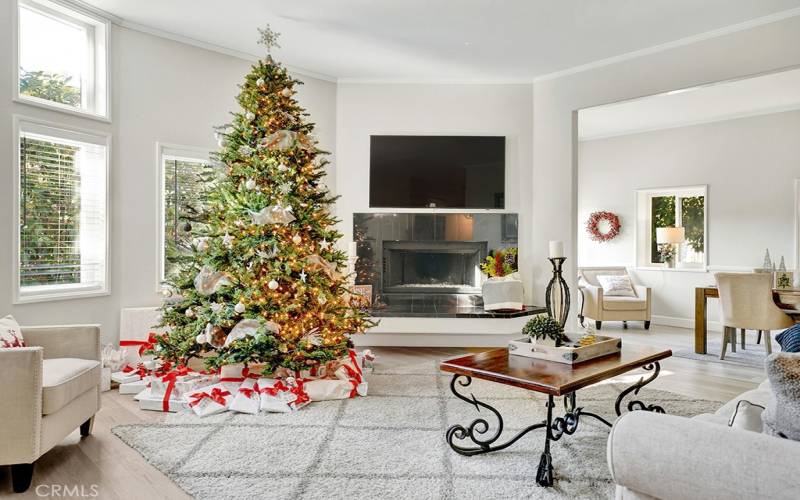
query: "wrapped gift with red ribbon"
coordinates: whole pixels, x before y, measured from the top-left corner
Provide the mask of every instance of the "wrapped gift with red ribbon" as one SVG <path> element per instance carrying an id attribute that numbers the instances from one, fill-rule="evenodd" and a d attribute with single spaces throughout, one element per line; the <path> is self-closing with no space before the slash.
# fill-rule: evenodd
<path id="1" fill-rule="evenodd" d="M 299 379 L 289 378 L 285 380 L 265 378 L 261 378 L 257 381 L 260 388 L 261 397 L 260 402 L 260 409 L 267 412 L 288 413 L 296 410 L 307 404 L 310 400 L 304 389 L 303 382 Z"/>
<path id="2" fill-rule="evenodd" d="M 185 394 L 203 386 L 211 385 L 214 381 L 212 376 L 193 371 L 183 366 L 179 366 L 158 377 L 151 380 L 149 385 L 152 396 L 160 396 L 166 399 L 182 399 Z"/>
<path id="3" fill-rule="evenodd" d="M 362 363 L 357 353 L 351 349 L 346 357 L 339 361 L 339 365 L 334 373 L 334 377 L 304 381 L 305 391 L 312 401 L 320 401 L 353 398 L 357 396 L 367 396 L 367 383 L 363 376 Z"/>
<path id="4" fill-rule="evenodd" d="M 186 395 L 185 399 L 191 409 L 199 416 L 208 416 L 226 411 L 229 407 L 233 399 L 233 395 L 228 389 L 226 385 L 221 383 L 217 383 L 191 392 Z"/>
<path id="5" fill-rule="evenodd" d="M 244 381 L 250 379 L 257 380 L 262 376 L 255 372 L 257 371 L 251 367 L 240 365 L 226 365 L 221 367 L 219 382 L 225 384 L 231 392 L 235 392 Z"/>
<path id="6" fill-rule="evenodd" d="M 125 359 L 129 366 L 135 366 L 144 361 L 152 361 L 154 356 L 148 355 L 144 355 L 144 352 L 148 350 L 154 349 L 157 343 L 158 335 L 154 332 L 149 332 L 147 338 L 143 339 L 126 339 L 120 340 L 119 345 L 125 352 Z"/>
<path id="7" fill-rule="evenodd" d="M 243 381 L 238 389 L 234 394 L 234 398 L 230 406 L 231 410 L 243 413 L 256 414 L 260 412 L 260 402 L 261 398 L 260 387 L 257 380 L 252 378 L 248 378 Z"/>

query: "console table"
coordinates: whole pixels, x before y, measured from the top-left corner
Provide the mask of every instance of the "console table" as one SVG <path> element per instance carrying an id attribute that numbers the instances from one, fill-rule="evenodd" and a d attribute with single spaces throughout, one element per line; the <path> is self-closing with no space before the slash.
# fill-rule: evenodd
<path id="1" fill-rule="evenodd" d="M 695 288 L 695 352 L 699 354 L 706 354 L 707 350 L 707 298 L 719 298 L 719 292 L 716 286 L 707 286 Z M 795 289 L 791 290 L 773 290 L 773 298 L 778 306 L 785 310 L 786 313 L 794 317 L 796 321 L 800 318 L 800 289 Z"/>

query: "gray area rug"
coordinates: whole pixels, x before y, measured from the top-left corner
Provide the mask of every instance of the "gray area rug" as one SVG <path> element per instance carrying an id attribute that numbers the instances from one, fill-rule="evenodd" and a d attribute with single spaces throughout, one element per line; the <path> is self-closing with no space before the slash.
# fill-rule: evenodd
<path id="1" fill-rule="evenodd" d="M 764 369 L 764 362 L 767 355 L 764 345 L 764 338 L 761 344 L 755 344 L 756 337 L 750 332 L 747 337 L 746 349 L 741 349 L 740 343 L 737 343 L 737 352 L 732 352 L 729 345 L 724 360 L 719 360 L 719 355 L 721 351 L 721 340 L 708 340 L 706 354 L 696 354 L 693 347 L 687 348 L 673 349 L 673 356 L 689 359 L 722 363 L 735 364 Z M 780 352 L 780 347 L 774 340 L 772 343 L 773 352 Z"/>
<path id="2" fill-rule="evenodd" d="M 347 498 L 426 499 L 613 498 L 613 486 L 606 462 L 608 428 L 591 419 L 582 420 L 577 432 L 552 444 L 556 483 L 552 489 L 536 486 L 535 476 L 544 438 L 541 430 L 533 431 L 505 450 L 481 456 L 463 457 L 450 450 L 443 437 L 450 424 L 468 424 L 479 415 L 473 406 L 456 399 L 449 391 L 450 376 L 438 372 L 433 362 L 401 369 L 379 370 L 367 375 L 370 396 L 348 400 L 313 403 L 295 413 L 248 415 L 229 412 L 201 419 L 188 412 L 170 415 L 164 423 L 115 426 L 113 432 L 191 495 L 199 499 L 330 499 Z M 545 397 L 527 391 L 475 379 L 470 387 L 475 396 L 502 411 L 506 433 L 545 419 Z M 662 405 L 669 413 L 688 416 L 716 410 L 722 403 L 688 398 L 674 393 L 644 388 L 640 393 L 641 400 Z M 623 385 L 604 384 L 578 391 L 578 405 L 613 421 L 613 404 Z"/>

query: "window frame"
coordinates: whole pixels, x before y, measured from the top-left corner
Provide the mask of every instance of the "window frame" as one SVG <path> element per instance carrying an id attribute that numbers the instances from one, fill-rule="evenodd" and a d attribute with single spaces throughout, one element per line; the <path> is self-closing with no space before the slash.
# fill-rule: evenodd
<path id="1" fill-rule="evenodd" d="M 158 197 L 156 253 L 157 259 L 155 289 L 156 293 L 162 294 L 169 289 L 164 283 L 166 269 L 165 262 L 166 254 L 164 218 L 166 213 L 165 186 L 164 180 L 165 176 L 164 162 L 166 157 L 177 157 L 189 161 L 202 161 L 213 165 L 211 157 L 213 150 L 208 148 L 181 145 L 162 142 L 156 142 L 156 192 Z"/>
<path id="2" fill-rule="evenodd" d="M 635 246 L 636 250 L 636 267 L 642 269 L 655 269 L 665 271 L 692 272 L 706 272 L 708 268 L 709 243 L 708 222 L 709 218 L 708 185 L 701 185 L 638 189 L 635 194 L 636 214 Z M 677 198 L 700 196 L 704 198 L 703 212 L 704 218 L 703 225 L 704 247 L 702 264 L 686 264 L 679 261 L 679 266 L 671 268 L 665 263 L 652 262 L 651 247 L 652 209 L 652 198 L 674 195 Z M 680 216 L 680 208 L 676 206 L 676 218 Z M 676 227 L 682 226 L 682 220 L 679 226 L 676 221 Z"/>
<path id="3" fill-rule="evenodd" d="M 14 102 L 109 123 L 111 118 L 110 49 L 111 24 L 109 20 L 69 2 L 62 0 L 16 0 L 13 4 L 12 41 L 13 39 L 12 56 L 13 68 L 12 73 L 12 98 Z M 82 80 L 82 103 L 80 108 L 33 96 L 24 95 L 20 91 L 20 60 L 21 42 L 20 17 L 19 13 L 21 8 L 26 8 L 57 19 L 63 22 L 88 28 L 87 52 L 89 52 L 89 62 L 85 72 L 90 76 L 85 83 L 86 87 L 85 96 L 83 90 L 84 84 Z"/>
<path id="4" fill-rule="evenodd" d="M 111 213 L 110 194 L 111 189 L 110 162 L 112 151 L 111 133 L 74 127 L 32 117 L 14 114 L 12 117 L 13 127 L 12 167 L 13 171 L 12 218 L 13 229 L 12 248 L 12 304 L 20 304 L 111 295 L 110 271 L 111 265 L 111 251 L 110 228 Z M 37 286 L 28 292 L 23 292 L 20 282 L 20 252 L 21 248 L 20 207 L 22 190 L 21 177 L 21 155 L 20 140 L 26 125 L 36 129 L 45 129 L 48 135 L 69 141 L 80 141 L 105 146 L 105 158 L 103 164 L 103 169 L 105 176 L 105 192 L 103 197 L 105 214 L 105 222 L 103 230 L 105 241 L 103 285 L 69 284 Z"/>

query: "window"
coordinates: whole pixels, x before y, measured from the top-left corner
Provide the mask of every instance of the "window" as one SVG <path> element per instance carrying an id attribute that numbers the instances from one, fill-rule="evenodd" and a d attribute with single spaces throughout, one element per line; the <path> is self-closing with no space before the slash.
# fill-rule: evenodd
<path id="1" fill-rule="evenodd" d="M 15 119 L 18 160 L 16 164 L 16 210 L 19 222 L 15 243 L 16 262 L 15 271 L 15 302 L 24 302 L 107 293 L 107 173 L 108 137 L 52 127 L 38 122 Z"/>
<path id="2" fill-rule="evenodd" d="M 213 186 L 216 173 L 209 160 L 209 151 L 197 148 L 159 145 L 160 184 L 162 199 L 159 221 L 161 232 L 159 239 L 159 290 L 163 281 L 172 277 L 190 252 L 193 243 L 191 231 L 204 223 L 204 212 L 207 206 L 208 192 Z"/>
<path id="3" fill-rule="evenodd" d="M 688 187 L 638 190 L 637 195 L 638 211 L 637 215 L 639 240 L 637 244 L 639 265 L 683 269 L 704 269 L 707 264 L 706 249 L 706 210 L 707 186 Z"/>
<path id="4" fill-rule="evenodd" d="M 106 22 L 53 1 L 47 0 L 18 0 L 18 47 L 17 51 L 18 97 L 25 102 L 103 117 L 107 117 L 107 97 L 106 44 L 108 28 Z"/>

